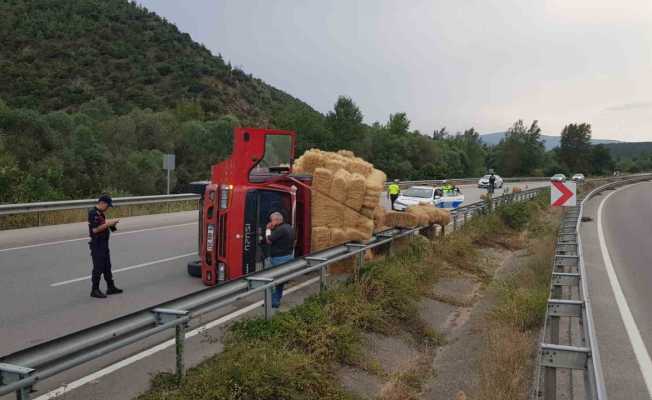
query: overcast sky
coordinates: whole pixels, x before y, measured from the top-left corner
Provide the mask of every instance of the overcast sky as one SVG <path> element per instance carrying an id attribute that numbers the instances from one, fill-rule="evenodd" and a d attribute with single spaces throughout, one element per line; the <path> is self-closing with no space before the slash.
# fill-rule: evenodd
<path id="1" fill-rule="evenodd" d="M 503 131 L 517 119 L 539 120 L 544 133 L 558 135 L 565 124 L 572 122 L 590 122 L 593 127 L 593 137 L 626 140 L 652 140 L 652 0 L 356 0 L 138 0 L 142 4 L 172 22 L 216 54 L 220 53 L 234 65 L 299 98 L 324 113 L 330 110 L 339 95 L 349 96 L 359 105 L 367 123 L 386 121 L 390 113 L 406 112 L 414 128 L 430 135 L 435 128 L 445 127 L 451 132 L 473 127 L 483 133 Z"/>

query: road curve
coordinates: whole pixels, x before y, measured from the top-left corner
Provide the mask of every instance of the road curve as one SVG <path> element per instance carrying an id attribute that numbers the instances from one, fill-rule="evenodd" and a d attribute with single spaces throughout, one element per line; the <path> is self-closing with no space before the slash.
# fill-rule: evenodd
<path id="1" fill-rule="evenodd" d="M 588 202 L 584 214 L 593 220 L 582 223 L 581 233 L 589 286 L 589 293 L 592 303 L 597 337 L 609 399 L 652 399 L 652 370 L 649 363 L 649 352 L 652 348 L 652 314 L 649 309 L 652 304 L 652 221 L 652 183 L 645 182 L 624 187 L 615 191 L 607 191 Z"/>

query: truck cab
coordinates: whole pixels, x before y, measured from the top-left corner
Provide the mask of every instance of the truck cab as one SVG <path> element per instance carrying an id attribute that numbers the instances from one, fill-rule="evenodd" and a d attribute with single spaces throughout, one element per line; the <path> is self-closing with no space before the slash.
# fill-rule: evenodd
<path id="1" fill-rule="evenodd" d="M 200 212 L 199 243 L 201 278 L 206 285 L 212 286 L 262 270 L 265 258 L 269 257 L 269 247 L 265 240 L 265 231 L 271 212 L 281 212 L 286 222 L 293 226 L 296 234 L 295 257 L 310 253 L 310 176 L 292 176 L 296 137 L 295 132 L 278 130 L 246 128 L 235 128 L 233 152 L 230 157 L 212 167 L 210 182 L 205 184 Z"/>

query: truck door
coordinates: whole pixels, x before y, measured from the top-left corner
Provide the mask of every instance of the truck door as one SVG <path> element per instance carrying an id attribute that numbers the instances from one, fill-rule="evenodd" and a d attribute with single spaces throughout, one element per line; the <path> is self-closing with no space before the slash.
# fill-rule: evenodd
<path id="1" fill-rule="evenodd" d="M 274 212 L 281 212 L 284 216 L 284 220 L 288 223 L 292 224 L 291 217 L 291 201 L 289 193 L 273 190 L 254 189 L 247 192 L 245 203 L 243 254 L 243 274 L 249 274 L 263 269 L 264 259 L 269 256 L 269 248 L 264 238 L 266 226 L 269 221 L 270 214 Z"/>

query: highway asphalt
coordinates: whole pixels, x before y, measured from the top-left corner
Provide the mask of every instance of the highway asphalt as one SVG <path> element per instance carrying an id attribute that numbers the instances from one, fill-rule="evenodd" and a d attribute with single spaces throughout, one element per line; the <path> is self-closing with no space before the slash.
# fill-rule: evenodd
<path id="1" fill-rule="evenodd" d="M 652 369 L 649 353 L 652 348 L 652 314 L 649 309 L 652 304 L 652 221 L 652 183 L 644 182 L 612 191 L 607 191 L 587 203 L 584 214 L 593 220 L 582 223 L 581 233 L 590 299 L 592 304 L 597 337 L 609 400 L 620 399 L 652 399 Z"/>

